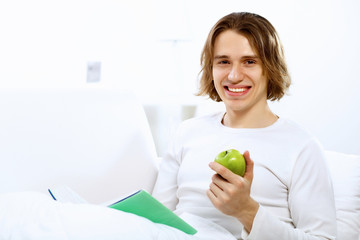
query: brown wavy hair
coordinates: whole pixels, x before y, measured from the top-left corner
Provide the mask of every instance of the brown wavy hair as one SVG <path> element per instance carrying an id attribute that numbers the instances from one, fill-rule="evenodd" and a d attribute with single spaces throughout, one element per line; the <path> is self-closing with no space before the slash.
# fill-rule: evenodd
<path id="1" fill-rule="evenodd" d="M 287 91 L 291 83 L 291 79 L 287 67 L 285 60 L 283 48 L 278 35 L 274 27 L 268 20 L 261 16 L 253 13 L 243 12 L 236 13 L 232 13 L 221 18 L 212 28 L 208 36 L 201 54 L 200 88 L 197 95 L 200 96 L 208 95 L 213 100 L 218 102 L 222 101 L 215 88 L 213 81 L 213 76 L 212 72 L 213 68 L 214 50 L 214 44 L 217 37 L 223 32 L 227 30 L 233 30 L 245 36 L 254 50 L 262 61 L 264 73 L 268 80 L 267 99 L 272 101 L 281 99 Z"/>

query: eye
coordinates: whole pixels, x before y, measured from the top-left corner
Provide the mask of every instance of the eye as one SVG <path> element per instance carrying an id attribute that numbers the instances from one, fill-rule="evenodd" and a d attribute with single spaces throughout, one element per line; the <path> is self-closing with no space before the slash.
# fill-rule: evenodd
<path id="1" fill-rule="evenodd" d="M 256 64 L 256 61 L 254 60 L 249 59 L 251 60 L 245 60 L 245 64 L 249 65 L 254 64 Z"/>
<path id="2" fill-rule="evenodd" d="M 229 64 L 229 61 L 227 60 L 222 60 L 217 63 L 219 64 Z"/>

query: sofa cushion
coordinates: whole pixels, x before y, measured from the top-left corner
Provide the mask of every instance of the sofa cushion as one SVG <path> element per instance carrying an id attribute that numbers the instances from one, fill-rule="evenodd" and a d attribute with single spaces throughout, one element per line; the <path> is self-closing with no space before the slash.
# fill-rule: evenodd
<path id="1" fill-rule="evenodd" d="M 347 240 L 351 239 L 358 240 L 360 236 L 360 156 L 346 154 L 330 151 L 325 151 L 333 183 L 337 217 L 338 229 L 338 240 Z"/>

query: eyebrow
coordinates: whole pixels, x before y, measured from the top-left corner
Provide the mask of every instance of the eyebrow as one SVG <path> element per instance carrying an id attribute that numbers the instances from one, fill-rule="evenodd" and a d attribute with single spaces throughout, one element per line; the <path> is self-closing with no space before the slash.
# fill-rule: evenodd
<path id="1" fill-rule="evenodd" d="M 241 59 L 258 59 L 260 58 L 256 55 L 249 55 L 245 56 L 242 56 Z M 226 59 L 230 57 L 227 55 L 216 55 L 214 58 L 214 60 L 219 59 Z"/>

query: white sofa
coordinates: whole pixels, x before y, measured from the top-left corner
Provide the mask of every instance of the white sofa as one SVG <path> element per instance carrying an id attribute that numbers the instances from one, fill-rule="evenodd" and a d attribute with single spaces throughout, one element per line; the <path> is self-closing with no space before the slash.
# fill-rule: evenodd
<path id="1" fill-rule="evenodd" d="M 59 185 L 65 185 L 75 190 L 78 194 L 91 203 L 98 204 L 120 198 L 128 193 L 141 189 L 145 189 L 151 192 L 157 173 L 157 156 L 146 116 L 140 103 L 132 93 L 99 89 L 55 89 L 11 90 L 0 90 L 0 159 L 1 163 L 0 172 L 0 200 L 10 192 L 36 191 L 47 193 L 47 188 Z M 341 153 L 327 151 L 326 153 L 334 184 L 338 219 L 338 240 L 360 240 L 360 157 Z M 5 230 L 1 222 L 7 222 L 1 212 L 7 206 L 0 206 L 0 234 L 0 239 L 8 239 L 1 234 Z"/>
<path id="2" fill-rule="evenodd" d="M 157 173 L 157 157 L 155 148 L 144 111 L 138 99 L 132 93 L 99 89 L 10 89 L 0 91 L 0 159 L 1 163 L 0 174 L 0 193 L 19 191 L 38 191 L 46 193 L 48 188 L 63 185 L 68 186 L 91 203 L 100 203 L 116 199 L 130 192 L 141 188 L 151 192 Z"/>

